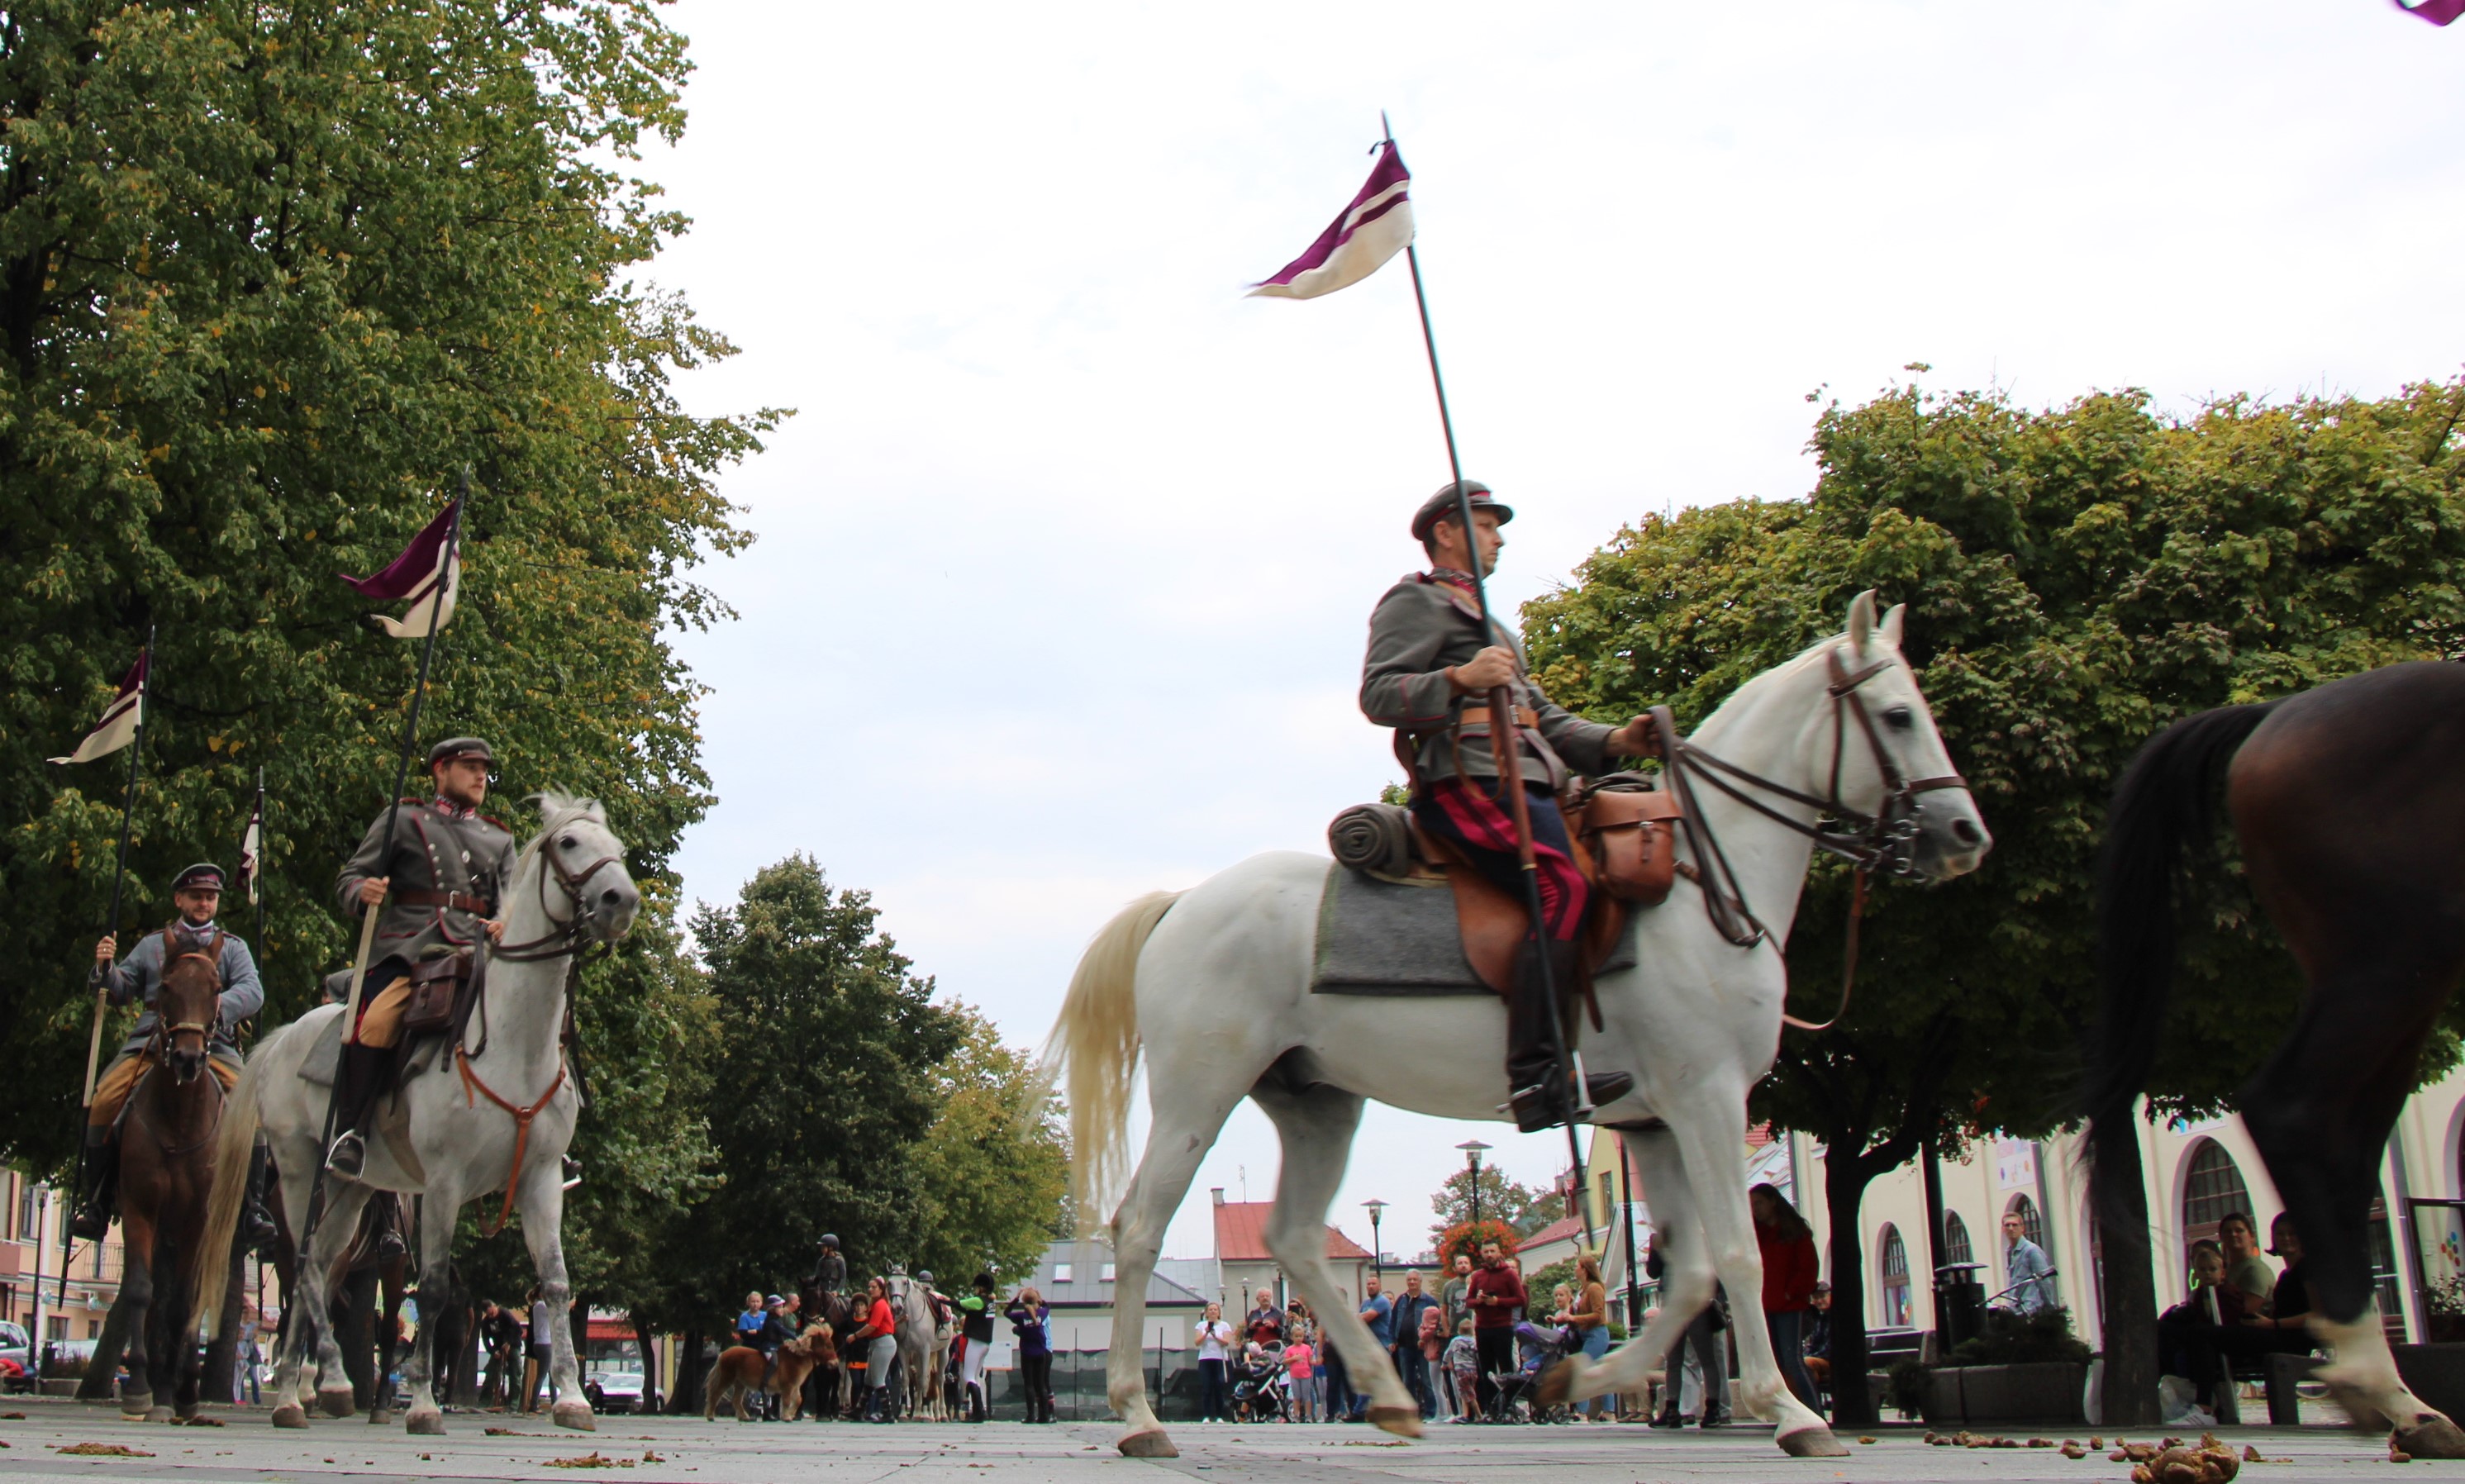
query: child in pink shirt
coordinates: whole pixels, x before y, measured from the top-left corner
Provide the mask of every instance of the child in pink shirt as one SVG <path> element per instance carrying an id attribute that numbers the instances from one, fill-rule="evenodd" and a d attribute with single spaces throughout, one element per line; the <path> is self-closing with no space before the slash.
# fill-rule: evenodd
<path id="1" fill-rule="evenodd" d="M 1283 1358 L 1297 1422 L 1315 1422 L 1321 1383 L 1314 1369 L 1315 1352 L 1305 1330 L 1284 1348 Z"/>

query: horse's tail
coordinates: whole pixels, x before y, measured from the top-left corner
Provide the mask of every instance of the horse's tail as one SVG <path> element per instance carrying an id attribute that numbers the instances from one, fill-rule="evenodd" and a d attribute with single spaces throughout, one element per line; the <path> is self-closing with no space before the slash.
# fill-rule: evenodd
<path id="1" fill-rule="evenodd" d="M 1071 1190 L 1082 1229 L 1092 1230 L 1103 1221 L 1127 1163 L 1127 1124 L 1131 1091 L 1141 1050 L 1135 995 L 1137 960 L 1150 934 L 1180 894 L 1157 891 L 1133 901 L 1095 935 L 1076 969 L 1047 1050 L 1047 1062 L 1063 1074 L 1072 1134 Z"/>
<path id="2" fill-rule="evenodd" d="M 2206 840 L 2214 829 L 2218 779 L 2234 752 L 2278 703 L 2275 701 L 2214 709 L 2178 720 L 2145 744 L 2126 767 L 2110 806 L 2098 872 L 2098 922 L 2104 998 L 2089 1048 L 2085 1111 L 2094 1122 L 2125 1117 L 2147 1081 L 2170 995 L 2176 952 L 2175 886 L 2187 848 Z"/>
<path id="3" fill-rule="evenodd" d="M 206 1221 L 200 1241 L 197 1314 L 218 1339 L 231 1263 L 230 1252 L 249 1183 L 251 1156 L 260 1122 L 260 1095 L 267 1055 L 283 1032 L 278 1030 L 259 1043 L 225 1104 L 217 1137 L 213 1175 Z"/>

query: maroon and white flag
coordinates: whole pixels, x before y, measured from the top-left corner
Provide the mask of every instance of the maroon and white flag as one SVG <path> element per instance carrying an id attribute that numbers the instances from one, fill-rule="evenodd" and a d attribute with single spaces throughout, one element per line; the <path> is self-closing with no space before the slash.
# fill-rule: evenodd
<path id="1" fill-rule="evenodd" d="M 144 699 L 150 653 L 141 653 L 140 658 L 122 679 L 113 699 L 105 708 L 99 722 L 71 754 L 47 760 L 58 764 L 85 763 L 110 754 L 131 744 L 142 722 Z"/>
<path id="2" fill-rule="evenodd" d="M 246 901 L 253 907 L 259 899 L 260 858 L 262 843 L 262 801 L 261 796 L 247 825 L 239 850 L 239 870 L 245 883 Z M 263 952 L 262 945 L 257 945 L 257 951 Z"/>
<path id="3" fill-rule="evenodd" d="M 376 614 L 376 623 L 396 638 L 424 638 L 451 619 L 458 588 L 460 560 L 456 543 L 452 539 L 461 504 L 457 498 L 411 542 L 410 545 L 385 568 L 366 579 L 336 574 L 365 597 L 381 602 L 412 600 L 401 620 Z"/>
<path id="4" fill-rule="evenodd" d="M 1313 299 L 1350 286 L 1370 275 L 1414 239 L 1414 223 L 1409 196 L 1410 176 L 1393 140 L 1387 140 L 1369 178 L 1345 210 L 1303 254 L 1268 279 L 1252 287 L 1251 296 Z"/>
<path id="5" fill-rule="evenodd" d="M 2446 26 L 2465 15 L 2465 0 L 2395 0 L 2399 8 L 2437 25 Z"/>

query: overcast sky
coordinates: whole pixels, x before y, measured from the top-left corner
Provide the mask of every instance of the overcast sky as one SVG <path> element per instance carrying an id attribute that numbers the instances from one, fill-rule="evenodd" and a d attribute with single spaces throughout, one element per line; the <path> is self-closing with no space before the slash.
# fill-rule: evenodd
<path id="1" fill-rule="evenodd" d="M 1299 253 L 1360 185 L 1384 106 L 1413 171 L 1423 260 L 1467 468 L 1518 507 L 1496 595 L 1526 601 L 1645 511 L 1809 489 L 1810 392 L 1861 401 L 1924 361 L 1929 388 L 2002 387 L 2032 406 L 2131 386 L 2182 411 L 2212 393 L 2381 392 L 2456 371 L 2464 40 L 2373 0 L 1631 6 L 840 6 L 684 0 L 671 11 L 698 60 L 684 144 L 645 162 L 695 229 L 655 269 L 744 353 L 683 383 L 696 410 L 793 406 L 799 414 L 724 486 L 760 543 L 704 574 L 743 616 L 682 649 L 707 684 L 706 756 L 722 802 L 682 852 L 688 899 L 727 900 L 755 869 L 796 851 L 877 897 L 885 928 L 945 992 L 984 1008 L 1016 1043 L 1040 1043 L 1084 940 L 1127 899 L 1277 848 L 1322 851 L 1325 821 L 1396 776 L 1386 743 L 1354 706 L 1365 618 L 1380 591 L 1420 557 L 1404 525 L 1446 470 L 1403 263 L 1320 301 L 1245 300 L 1241 289 Z M 1364 1239 L 1363 1199 L 1395 1202 L 1389 1250 L 1419 1248 L 1429 1195 L 1477 1133 L 1519 1178 L 1543 1181 L 1564 1161 L 1562 1141 L 1372 1109 L 1335 1215 Z M 1269 1199 L 1278 1160 L 1267 1120 L 1245 1105 L 1203 1168 L 1166 1250 L 1203 1255 L 1209 1185 Z"/>

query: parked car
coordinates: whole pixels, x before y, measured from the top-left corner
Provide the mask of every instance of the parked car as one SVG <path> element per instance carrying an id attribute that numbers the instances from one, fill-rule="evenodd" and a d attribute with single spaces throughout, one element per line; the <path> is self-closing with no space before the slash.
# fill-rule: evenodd
<path id="1" fill-rule="evenodd" d="M 0 1389 L 22 1390 L 32 1389 L 30 1343 L 29 1334 L 23 1326 L 10 1321 L 0 1321 Z"/>
<path id="2" fill-rule="evenodd" d="M 645 1375 L 637 1370 L 609 1368 L 591 1371 L 586 1375 L 584 1390 L 592 1409 L 597 1412 L 632 1413 L 656 1409 L 656 1396 L 645 1398 Z"/>

